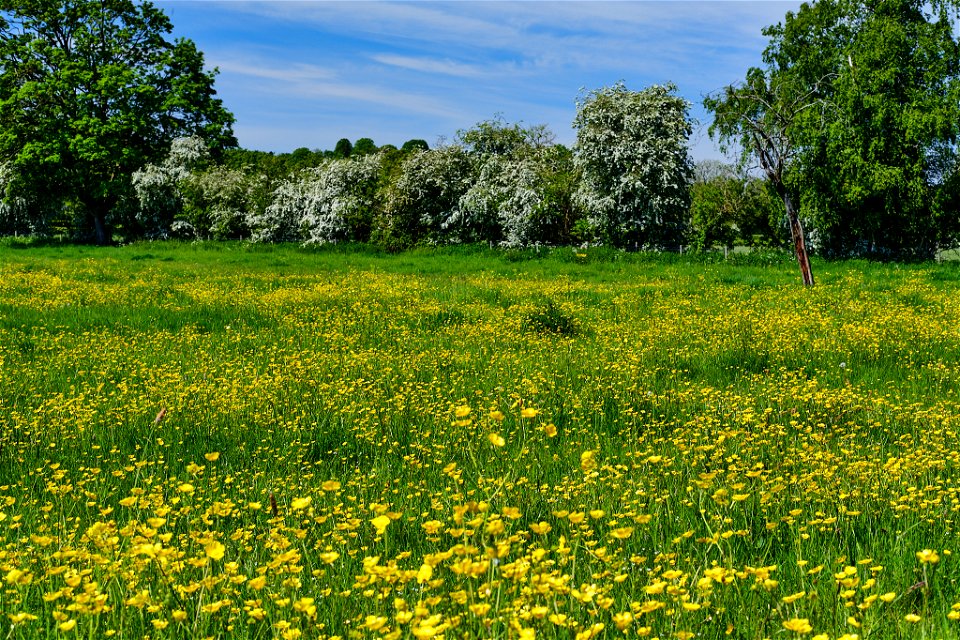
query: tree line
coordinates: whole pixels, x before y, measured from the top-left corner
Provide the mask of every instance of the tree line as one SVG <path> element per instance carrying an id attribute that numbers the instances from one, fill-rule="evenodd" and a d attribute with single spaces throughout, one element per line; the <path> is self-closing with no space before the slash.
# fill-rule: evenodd
<path id="1" fill-rule="evenodd" d="M 709 133 L 740 160 L 735 166 L 709 162 L 695 165 L 689 156 L 690 106 L 671 84 L 632 91 L 621 83 L 579 95 L 575 119 L 576 143 L 568 149 L 544 126 L 507 123 L 499 117 L 481 122 L 432 148 L 423 140 L 379 147 L 370 139 L 340 140 L 333 150 L 274 154 L 237 149 L 231 114 L 215 96 L 214 73 L 204 70 L 202 55 L 188 39 L 168 40 L 173 25 L 151 3 L 113 2 L 0 3 L 0 188 L 0 234 L 64 234 L 98 242 L 144 238 L 242 238 L 260 242 L 374 242 L 392 249 L 424 243 L 485 242 L 511 246 L 595 242 L 632 249 L 665 250 L 736 245 L 793 246 L 807 282 L 812 283 L 807 253 L 887 259 L 926 259 L 957 245 L 960 217 L 957 135 L 960 124 L 960 49 L 954 29 L 960 3 L 956 0 L 816 0 L 763 31 L 770 41 L 757 68 L 703 101 L 713 118 Z"/>

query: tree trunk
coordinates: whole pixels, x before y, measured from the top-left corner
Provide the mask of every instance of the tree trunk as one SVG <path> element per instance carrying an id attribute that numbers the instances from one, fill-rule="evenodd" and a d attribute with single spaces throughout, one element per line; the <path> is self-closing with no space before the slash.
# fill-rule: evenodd
<path id="1" fill-rule="evenodd" d="M 93 211 L 92 214 L 94 225 L 96 240 L 97 245 L 104 246 L 110 243 L 111 238 L 108 232 L 104 213 L 101 211 Z"/>
<path id="2" fill-rule="evenodd" d="M 106 221 L 108 213 L 110 209 L 110 203 L 102 199 L 91 196 L 81 196 L 80 201 L 89 220 L 92 220 L 94 229 L 95 239 L 97 245 L 104 246 L 109 244 L 112 239 L 111 233 Z"/>
<path id="3" fill-rule="evenodd" d="M 779 190 L 783 199 L 789 224 L 796 257 L 801 271 L 802 281 L 805 286 L 810 286 L 814 285 L 814 280 L 805 243 L 804 232 L 799 216 L 789 192 L 781 184 Z"/>

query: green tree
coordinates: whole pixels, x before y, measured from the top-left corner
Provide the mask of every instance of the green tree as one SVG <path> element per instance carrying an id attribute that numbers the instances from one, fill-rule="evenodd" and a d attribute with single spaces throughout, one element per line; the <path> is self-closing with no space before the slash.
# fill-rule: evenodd
<path id="1" fill-rule="evenodd" d="M 111 226 L 123 200 L 131 195 L 131 173 L 149 162 L 159 162 L 175 137 L 200 135 L 213 150 L 235 145 L 231 127 L 234 119 L 215 96 L 213 85 L 215 73 L 204 70 L 203 56 L 189 39 L 168 40 L 173 27 L 165 14 L 148 2 L 136 4 L 131 0 L 1 0 L 0 9 L 0 157 L 11 164 L 16 177 L 9 190 L 27 194 L 40 194 L 79 209 L 82 231 L 92 229 L 98 242 L 107 243 L 112 235 Z"/>
<path id="2" fill-rule="evenodd" d="M 931 258 L 940 249 L 955 245 L 960 231 L 960 178 L 957 174 L 957 141 L 960 130 L 960 51 L 953 27 L 959 3 L 955 0 L 820 0 L 787 14 L 783 22 L 763 31 L 771 40 L 763 55 L 764 68 L 749 70 L 746 81 L 706 100 L 715 115 L 713 131 L 728 141 L 739 141 L 764 166 L 763 154 L 772 151 L 774 168 L 778 150 L 788 152 L 778 186 L 811 230 L 812 248 L 826 255 L 897 259 Z"/>
<path id="3" fill-rule="evenodd" d="M 672 85 L 651 87 L 639 92 L 630 91 L 621 83 L 589 93 L 580 99 L 574 124 L 577 131 L 575 166 L 583 173 L 576 200 L 587 213 L 588 220 L 598 232 L 601 240 L 619 246 L 634 246 L 647 249 L 661 249 L 682 244 L 684 239 L 692 165 L 687 144 L 692 128 L 687 115 L 689 104 L 675 94 L 676 88 Z"/>
<path id="4" fill-rule="evenodd" d="M 379 149 L 371 138 L 360 138 L 354 144 L 352 150 L 352 154 L 358 156 L 368 155 L 376 153 Z"/>
<path id="5" fill-rule="evenodd" d="M 719 245 L 731 248 L 736 245 L 757 246 L 781 246 L 785 244 L 783 234 L 783 208 L 765 180 L 748 174 L 736 166 L 714 161 L 705 161 L 697 164 L 691 190 L 690 219 L 690 240 L 695 250 L 704 251 Z"/>
<path id="6" fill-rule="evenodd" d="M 411 153 L 418 150 L 425 151 L 429 150 L 430 148 L 427 142 L 421 139 L 412 139 L 407 141 L 402 145 L 400 150 L 405 153 Z"/>
<path id="7" fill-rule="evenodd" d="M 492 119 L 480 122 L 470 129 L 458 131 L 457 140 L 467 150 L 478 156 L 489 156 L 493 155 L 510 156 L 522 155 L 536 149 L 547 147 L 553 144 L 554 136 L 546 125 L 537 125 L 525 127 L 519 123 L 508 124 L 500 114 Z"/>
<path id="8" fill-rule="evenodd" d="M 775 66 L 788 69 L 798 59 L 803 67 L 816 67 L 796 53 L 813 33 L 828 34 L 832 53 L 822 51 L 818 61 L 821 75 L 830 74 L 828 118 L 802 120 L 798 140 L 803 144 L 802 169 L 796 178 L 802 206 L 816 226 L 819 251 L 832 256 L 862 256 L 881 259 L 930 259 L 941 249 L 955 244 L 958 232 L 956 146 L 960 124 L 960 51 L 953 27 L 957 2 L 915 0 L 830 0 L 805 7 L 768 32 L 772 39 L 765 58 Z"/>
<path id="9" fill-rule="evenodd" d="M 333 156 L 336 159 L 342 159 L 350 157 L 353 151 L 353 145 L 348 138 L 341 138 L 336 144 L 334 149 Z"/>
<path id="10" fill-rule="evenodd" d="M 782 199 L 803 284 L 810 287 L 815 283 L 808 253 L 805 234 L 789 173 L 796 168 L 795 159 L 799 152 L 795 131 L 808 113 L 814 112 L 814 107 L 822 103 L 820 83 L 812 83 L 812 88 L 802 79 L 788 73 L 751 67 L 743 84 L 727 86 L 719 95 L 708 96 L 704 102 L 706 108 L 714 113 L 714 121 L 710 128 L 710 134 L 719 138 L 724 149 L 731 143 L 741 145 L 743 163 L 755 160 L 777 194 Z"/>

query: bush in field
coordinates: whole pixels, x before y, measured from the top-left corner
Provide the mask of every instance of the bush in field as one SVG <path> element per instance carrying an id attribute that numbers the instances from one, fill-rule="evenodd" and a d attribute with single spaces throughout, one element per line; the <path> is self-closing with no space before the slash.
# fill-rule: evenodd
<path id="1" fill-rule="evenodd" d="M 553 144 L 554 136 L 545 125 L 527 127 L 507 124 L 500 117 L 481 122 L 472 128 L 458 133 L 458 140 L 474 159 L 478 168 L 476 180 L 460 199 L 456 212 L 445 224 L 453 237 L 468 242 L 494 242 L 513 247 L 539 243 L 555 243 L 567 241 L 573 223 L 574 211 L 572 204 L 576 173 L 570 151 L 563 146 Z"/>
<path id="2" fill-rule="evenodd" d="M 310 182 L 310 198 L 304 211 L 302 224 L 307 235 L 306 242 L 319 244 L 340 241 L 365 241 L 369 239 L 376 199 L 376 189 L 381 160 L 378 155 L 366 155 L 356 154 L 351 159 L 331 161 L 312 171 L 316 178 Z"/>
<path id="3" fill-rule="evenodd" d="M 658 249 L 682 244 L 689 201 L 688 189 L 692 168 L 687 142 L 692 129 L 687 115 L 689 104 L 675 94 L 676 88 L 672 85 L 651 87 L 639 92 L 628 91 L 622 82 L 590 93 L 580 99 L 574 125 L 577 130 L 575 162 L 584 175 L 577 195 L 600 239 L 618 246 Z"/>
<path id="4" fill-rule="evenodd" d="M 397 169 L 393 182 L 385 190 L 383 215 L 378 221 L 375 238 L 379 243 L 391 248 L 403 248 L 423 241 L 440 242 L 456 240 L 456 224 L 451 224 L 456 218 L 460 199 L 469 189 L 475 177 L 475 161 L 461 146 L 452 145 L 430 150 L 419 150 L 406 157 Z"/>
<path id="5" fill-rule="evenodd" d="M 288 242 L 292 241 L 318 244 L 341 241 L 366 241 L 369 237 L 376 199 L 376 187 L 380 169 L 379 155 L 366 155 L 347 159 L 331 160 L 318 167 L 304 170 L 279 185 L 273 193 L 272 203 L 261 213 L 254 213 L 246 219 L 252 231 L 252 240 L 260 242 Z"/>
<path id="6" fill-rule="evenodd" d="M 182 212 L 173 226 L 184 230 L 191 229 L 196 237 L 207 237 L 220 240 L 241 238 L 250 234 L 245 221 L 247 213 L 253 206 L 252 198 L 259 176 L 217 164 L 204 171 L 190 174 L 180 182 L 179 187 L 184 203 Z"/>
<path id="7" fill-rule="evenodd" d="M 246 222 L 251 231 L 251 241 L 256 242 L 301 242 L 306 239 L 302 226 L 302 213 L 308 198 L 305 182 L 296 178 L 283 181 L 273 192 L 271 202 L 263 212 L 248 212 Z"/>
<path id="8" fill-rule="evenodd" d="M 516 239 L 523 234 L 517 223 L 537 204 L 537 195 L 534 188 L 535 176 L 529 164 L 524 161 L 493 154 L 480 167 L 476 181 L 460 199 L 456 210 L 445 225 L 454 237 L 463 242 L 503 242 L 507 244 L 523 244 Z M 506 224 L 505 216 L 517 212 L 512 217 L 513 225 Z M 508 225 L 513 227 L 513 234 L 507 229 Z"/>

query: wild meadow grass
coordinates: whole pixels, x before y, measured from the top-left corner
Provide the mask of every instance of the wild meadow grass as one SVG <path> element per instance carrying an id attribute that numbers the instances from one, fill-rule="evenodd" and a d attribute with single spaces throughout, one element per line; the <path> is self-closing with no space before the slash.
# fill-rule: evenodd
<path id="1" fill-rule="evenodd" d="M 629 255 L 601 250 L 498 252 L 466 248 L 389 255 L 362 248 L 315 250 L 223 244 L 141 244 L 120 248 L 42 247 L 8 242 L 0 248 L 0 629 L 2 637 L 319 638 L 866 638 L 960 638 L 960 397 L 960 268 L 955 264 L 907 266 L 816 262 L 817 287 L 805 291 L 790 260 L 773 255 L 713 259 Z"/>

